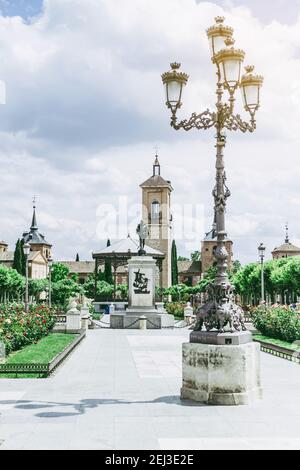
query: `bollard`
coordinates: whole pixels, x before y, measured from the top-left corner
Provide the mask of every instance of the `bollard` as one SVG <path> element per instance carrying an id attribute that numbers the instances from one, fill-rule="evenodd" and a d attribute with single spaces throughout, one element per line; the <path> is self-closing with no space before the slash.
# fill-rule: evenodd
<path id="1" fill-rule="evenodd" d="M 109 314 L 114 314 L 115 312 L 115 306 L 112 302 L 111 305 L 109 307 Z"/>
<path id="2" fill-rule="evenodd" d="M 192 322 L 193 313 L 193 309 L 190 302 L 188 302 L 187 305 L 184 310 L 184 319 L 189 326 Z"/>
<path id="3" fill-rule="evenodd" d="M 148 329 L 147 328 L 147 318 L 145 316 L 141 316 L 140 318 L 139 316 L 139 329 L 144 330 Z"/>

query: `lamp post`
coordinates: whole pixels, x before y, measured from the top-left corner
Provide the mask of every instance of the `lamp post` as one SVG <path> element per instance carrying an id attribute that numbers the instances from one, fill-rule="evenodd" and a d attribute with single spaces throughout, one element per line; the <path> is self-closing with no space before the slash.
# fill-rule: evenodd
<path id="1" fill-rule="evenodd" d="M 225 244 L 227 235 L 225 225 L 225 218 L 226 202 L 231 193 L 227 187 L 223 153 L 226 143 L 225 129 L 232 131 L 254 132 L 256 128 L 255 114 L 260 105 L 260 90 L 263 83 L 263 77 L 253 73 L 255 67 L 251 66 L 245 67 L 246 73 L 242 76 L 241 71 L 245 54 L 243 50 L 235 48 L 232 28 L 224 25 L 224 17 L 216 17 L 216 24 L 207 30 L 211 53 L 212 62 L 216 67 L 217 78 L 216 89 L 217 100 L 215 111 L 206 110 L 199 114 L 193 113 L 190 118 L 177 122 L 177 111 L 181 108 L 183 91 L 188 81 L 188 75 L 180 71 L 180 63 L 171 63 L 171 70 L 162 75 L 162 79 L 166 93 L 166 105 L 171 111 L 171 126 L 176 130 L 182 129 L 186 131 L 193 129 L 206 130 L 214 127 L 216 131 L 216 182 L 213 190 L 214 206 L 216 218 L 217 247 L 214 254 L 217 262 L 217 274 L 215 282 L 208 289 L 208 303 L 199 312 L 205 314 L 204 323 L 208 331 L 216 327 L 219 332 L 224 332 L 224 327 L 229 323 L 236 330 L 243 328 L 242 314 L 237 320 L 236 313 L 237 306 L 233 304 L 233 287 L 229 280 L 227 272 L 227 264 L 228 254 Z M 239 114 L 234 114 L 235 93 L 239 87 L 241 91 L 245 110 L 250 113 L 250 122 L 244 121 Z M 198 328 L 202 329 L 202 323 L 199 324 Z M 227 100 L 223 101 L 225 92 Z"/>
<path id="2" fill-rule="evenodd" d="M 25 312 L 28 313 L 29 307 L 29 299 L 28 280 L 28 261 L 30 250 L 30 245 L 27 243 L 25 243 L 23 248 L 25 257 Z"/>
<path id="3" fill-rule="evenodd" d="M 51 294 L 52 286 L 52 270 L 53 260 L 51 256 L 48 259 L 49 277 L 49 288 L 48 301 L 48 305 L 50 309 L 52 305 L 52 298 Z"/>
<path id="4" fill-rule="evenodd" d="M 264 302 L 265 300 L 264 278 L 264 260 L 266 247 L 261 243 L 258 248 L 258 251 L 261 264 L 261 302 Z"/>

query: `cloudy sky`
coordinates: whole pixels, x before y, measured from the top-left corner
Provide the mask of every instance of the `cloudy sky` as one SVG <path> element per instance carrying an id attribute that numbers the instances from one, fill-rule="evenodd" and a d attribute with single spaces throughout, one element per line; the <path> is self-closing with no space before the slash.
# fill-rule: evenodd
<path id="1" fill-rule="evenodd" d="M 256 64 L 256 70 L 265 76 L 261 109 L 258 115 L 258 131 L 254 134 L 230 133 L 226 150 L 227 176 L 232 195 L 228 202 L 228 233 L 234 241 L 235 258 L 245 262 L 257 260 L 257 245 L 263 241 L 270 251 L 284 240 L 284 223 L 289 222 L 292 242 L 300 244 L 299 146 L 300 138 L 300 2 L 295 0 L 235 0 L 229 1 L 171 0 L 0 0 L 0 76 L 2 83 L 0 117 L 0 238 L 8 242 L 12 249 L 16 239 L 30 226 L 32 199 L 36 194 L 39 227 L 53 245 L 55 259 L 73 259 L 78 251 L 82 259 L 89 259 L 92 251 L 102 248 L 116 220 L 120 228 L 111 238 L 133 232 L 134 216 L 141 199 L 139 184 L 151 175 L 156 144 L 158 145 L 163 177 L 172 180 L 175 230 L 179 253 L 186 254 L 198 248 L 202 234 L 210 229 L 212 216 L 211 190 L 214 183 L 214 132 L 174 132 L 169 125 L 169 114 L 165 106 L 160 74 L 168 69 L 170 60 L 178 60 L 190 77 L 180 115 L 186 118 L 191 112 L 203 110 L 214 105 L 214 69 L 211 63 L 205 31 L 216 15 L 225 15 L 227 24 L 234 26 L 236 43 L 247 52 L 246 63 Z M 179 229 L 184 215 L 187 227 L 182 235 Z M 237 111 L 243 113 L 238 95 Z M 129 228 L 124 215 L 126 206 L 128 214 Z"/>

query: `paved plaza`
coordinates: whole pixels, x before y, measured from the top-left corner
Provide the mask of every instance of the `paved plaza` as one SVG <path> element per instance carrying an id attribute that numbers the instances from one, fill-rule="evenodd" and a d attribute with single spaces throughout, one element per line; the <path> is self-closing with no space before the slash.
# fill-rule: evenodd
<path id="1" fill-rule="evenodd" d="M 201 406 L 191 402 L 181 402 L 179 396 L 181 381 L 181 346 L 188 338 L 189 333 L 186 329 L 142 331 L 97 329 L 89 331 L 87 337 L 59 368 L 51 378 L 35 380 L 28 379 L 0 380 L 0 449 L 208 449 L 300 448 L 300 365 L 262 353 L 262 374 L 265 399 L 250 406 L 232 407 Z"/>

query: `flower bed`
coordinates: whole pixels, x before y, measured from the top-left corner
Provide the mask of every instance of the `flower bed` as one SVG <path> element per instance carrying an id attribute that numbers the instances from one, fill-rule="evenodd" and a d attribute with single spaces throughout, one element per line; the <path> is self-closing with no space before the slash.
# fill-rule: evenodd
<path id="1" fill-rule="evenodd" d="M 180 302 L 170 302 L 165 304 L 165 308 L 168 314 L 172 314 L 177 319 L 183 319 L 184 317 L 184 309 L 186 305 L 186 303 Z"/>
<path id="2" fill-rule="evenodd" d="M 282 340 L 291 343 L 300 339 L 300 312 L 296 311 L 284 306 L 268 307 L 262 306 L 253 311 L 253 319 L 254 325 L 262 334 L 271 338 Z"/>
<path id="3" fill-rule="evenodd" d="M 6 354 L 18 350 L 23 347 L 36 342 L 42 337 L 47 335 L 50 330 L 54 325 L 55 321 L 53 311 L 44 305 L 31 305 L 27 314 L 25 313 L 23 304 L 2 304 L 0 307 L 0 341 L 4 342 L 6 350 Z"/>

